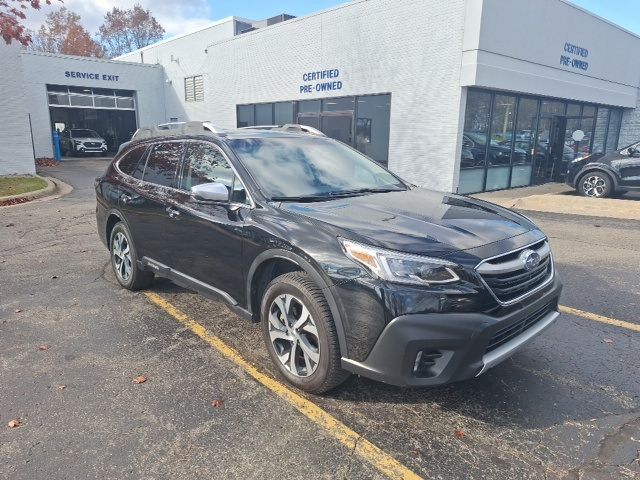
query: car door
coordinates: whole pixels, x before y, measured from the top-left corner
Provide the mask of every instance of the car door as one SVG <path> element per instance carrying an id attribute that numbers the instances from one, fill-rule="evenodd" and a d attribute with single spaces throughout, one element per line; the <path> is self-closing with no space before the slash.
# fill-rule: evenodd
<path id="1" fill-rule="evenodd" d="M 612 161 L 612 167 L 618 171 L 620 178 L 619 187 L 625 187 L 640 188 L 640 142 L 621 151 L 616 159 Z"/>
<path id="2" fill-rule="evenodd" d="M 172 210 L 168 208 L 168 198 L 175 194 L 175 185 L 178 169 L 184 149 L 184 143 L 180 141 L 166 141 L 150 145 L 145 159 L 139 163 L 132 175 L 131 181 L 121 187 L 120 202 L 120 209 L 124 214 L 140 259 L 147 257 L 170 267 L 174 249 L 165 239 L 165 233 L 171 220 Z"/>
<path id="3" fill-rule="evenodd" d="M 241 181 L 236 175 L 228 158 L 218 146 L 210 142 L 202 141 L 187 141 L 182 171 L 178 188 L 180 192 L 169 200 L 170 206 L 180 213 L 175 214 L 165 235 L 175 247 L 174 256 L 175 268 L 183 274 L 229 294 L 237 301 L 243 297 L 244 287 L 244 274 L 242 266 L 242 248 L 244 220 L 250 211 L 245 188 Z M 224 202 L 215 202 L 196 199 L 190 192 L 192 186 L 214 182 L 225 184 L 229 192 L 229 200 Z"/>

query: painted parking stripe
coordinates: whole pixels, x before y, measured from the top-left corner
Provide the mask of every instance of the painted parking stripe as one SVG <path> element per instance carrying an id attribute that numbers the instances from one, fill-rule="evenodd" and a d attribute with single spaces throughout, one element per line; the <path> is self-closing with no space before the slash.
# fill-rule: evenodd
<path id="1" fill-rule="evenodd" d="M 578 316 L 589 320 L 606 324 L 626 329 L 637 332 L 640 332 L 640 324 L 636 324 L 603 316 L 593 313 L 584 311 L 570 307 L 560 305 L 559 308 L 560 312 Z"/>
<path id="2" fill-rule="evenodd" d="M 148 299 L 167 313 L 177 321 L 218 351 L 225 357 L 240 367 L 253 378 L 290 404 L 309 419 L 349 449 L 355 448 L 355 453 L 362 459 L 372 465 L 389 478 L 412 480 L 421 478 L 416 474 L 388 454 L 318 406 L 278 381 L 262 373 L 255 367 L 245 360 L 236 350 L 229 346 L 216 336 L 208 332 L 205 327 L 195 321 L 160 296 L 152 292 L 144 292 Z"/>

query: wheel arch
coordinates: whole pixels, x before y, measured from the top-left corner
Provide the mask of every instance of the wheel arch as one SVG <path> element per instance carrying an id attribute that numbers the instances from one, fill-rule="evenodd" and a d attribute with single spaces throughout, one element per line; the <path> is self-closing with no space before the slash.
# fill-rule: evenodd
<path id="1" fill-rule="evenodd" d="M 340 348 L 341 356 L 347 356 L 347 350 L 346 337 L 342 319 L 338 305 L 331 291 L 330 285 L 311 263 L 296 253 L 287 250 L 275 249 L 266 251 L 257 256 L 252 263 L 247 274 L 246 287 L 247 308 L 255 322 L 259 320 L 259 306 L 264 288 L 273 278 L 287 272 L 286 270 L 269 270 L 277 265 L 281 267 L 285 265 L 293 269 L 287 271 L 302 271 L 308 274 L 311 278 L 322 290 L 329 305 L 336 329 Z"/>
<path id="2" fill-rule="evenodd" d="M 599 164 L 593 165 L 587 165 L 580 171 L 576 177 L 576 189 L 579 188 L 579 184 L 583 177 L 587 174 L 595 172 L 600 172 L 606 174 L 611 180 L 613 184 L 614 191 L 618 189 L 619 184 L 617 176 L 615 172 L 610 168 L 605 165 Z"/>
<path id="3" fill-rule="evenodd" d="M 105 236 L 107 248 L 110 248 L 110 239 L 111 233 L 113 229 L 117 223 L 122 222 L 129 227 L 123 216 L 121 212 L 115 209 L 113 209 L 108 212 L 106 216 L 105 229 Z"/>

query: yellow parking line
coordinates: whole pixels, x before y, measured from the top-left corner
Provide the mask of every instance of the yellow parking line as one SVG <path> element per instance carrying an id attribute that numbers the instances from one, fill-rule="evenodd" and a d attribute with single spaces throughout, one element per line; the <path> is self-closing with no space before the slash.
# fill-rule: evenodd
<path id="1" fill-rule="evenodd" d="M 205 327 L 190 318 L 160 296 L 152 292 L 143 292 L 151 301 L 218 351 L 225 357 L 240 367 L 253 378 L 283 399 L 349 449 L 355 448 L 355 453 L 391 479 L 417 479 L 421 478 L 391 456 L 309 400 L 296 393 L 280 382 L 262 373 L 247 361 L 234 349 L 229 346 L 220 339 L 207 331 Z"/>
<path id="2" fill-rule="evenodd" d="M 560 305 L 559 308 L 560 312 L 582 317 L 592 321 L 598 322 L 615 326 L 637 332 L 640 332 L 640 324 L 636 324 L 607 317 L 593 313 L 584 311 L 570 307 Z"/>

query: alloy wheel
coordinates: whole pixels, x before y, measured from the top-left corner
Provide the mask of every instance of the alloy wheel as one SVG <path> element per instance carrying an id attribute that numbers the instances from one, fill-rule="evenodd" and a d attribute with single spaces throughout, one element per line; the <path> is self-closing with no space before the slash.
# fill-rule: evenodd
<path id="1" fill-rule="evenodd" d="M 607 186 L 605 179 L 598 175 L 588 175 L 583 181 L 583 190 L 586 196 L 595 197 L 599 197 L 603 196 L 606 192 Z"/>
<path id="2" fill-rule="evenodd" d="M 269 309 L 269 335 L 275 352 L 278 358 L 287 371 L 298 377 L 307 377 L 314 373 L 317 368 L 320 358 L 319 339 L 318 332 L 315 322 L 307 308 L 301 300 L 291 294 L 283 294 L 275 298 Z"/>
<path id="3" fill-rule="evenodd" d="M 123 282 L 127 282 L 131 276 L 132 270 L 132 260 L 130 246 L 127 237 L 121 232 L 117 232 L 113 240 L 112 252 L 112 256 L 116 273 Z"/>

